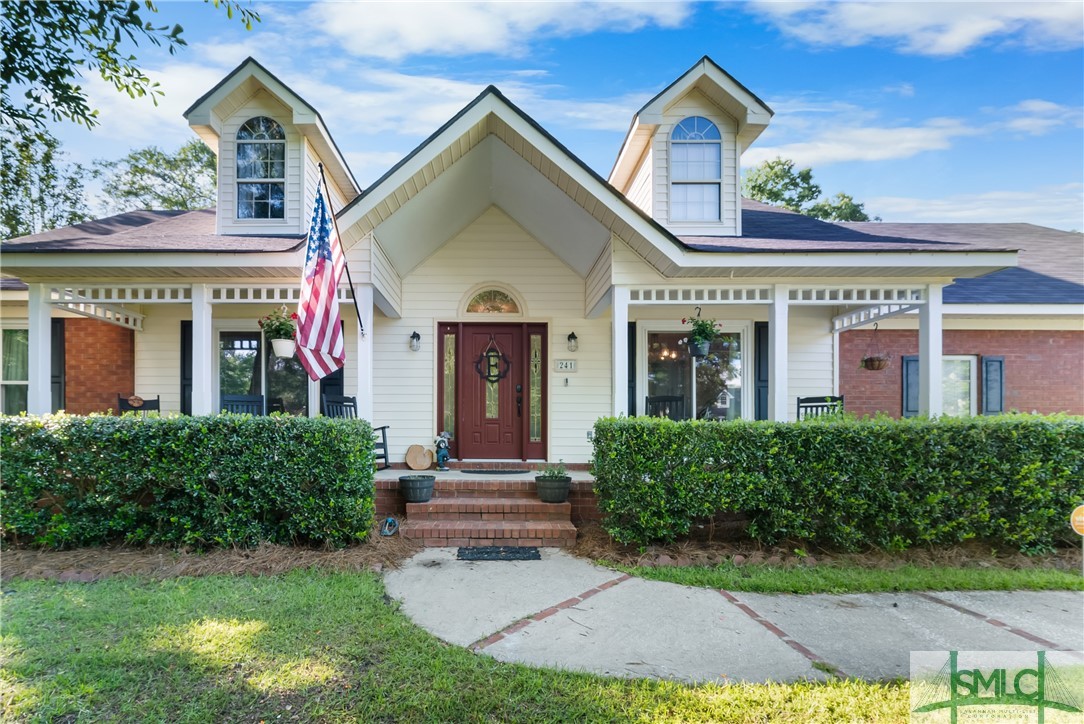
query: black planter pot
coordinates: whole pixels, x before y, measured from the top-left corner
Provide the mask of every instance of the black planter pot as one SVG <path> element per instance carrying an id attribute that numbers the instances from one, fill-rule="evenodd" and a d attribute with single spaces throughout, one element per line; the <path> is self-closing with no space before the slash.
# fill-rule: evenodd
<path id="1" fill-rule="evenodd" d="M 536 477 L 536 490 L 539 498 L 542 502 L 551 503 L 561 503 L 566 502 L 569 494 L 571 480 L 571 476 L 565 476 L 561 478 L 550 478 Z"/>
<path id="2" fill-rule="evenodd" d="M 435 480 L 435 475 L 417 474 L 419 475 L 410 475 L 400 476 L 399 480 L 401 493 L 407 502 L 412 503 L 420 503 L 429 501 L 432 497 Z"/>

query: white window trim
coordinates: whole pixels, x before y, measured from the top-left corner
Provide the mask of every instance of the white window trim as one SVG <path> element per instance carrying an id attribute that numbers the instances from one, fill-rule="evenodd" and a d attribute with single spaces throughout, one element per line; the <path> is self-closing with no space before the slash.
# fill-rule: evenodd
<path id="1" fill-rule="evenodd" d="M 212 329 L 214 342 L 213 346 L 212 369 L 212 408 L 215 413 L 221 411 L 220 368 L 220 351 L 221 333 L 261 332 L 258 322 L 254 320 L 232 319 L 213 320 Z M 316 417 L 319 413 L 319 381 L 313 382 L 311 378 L 307 378 L 308 392 L 308 417 Z M 261 364 L 266 370 L 266 355 L 270 353 L 270 342 L 261 336 L 260 352 L 261 356 Z M 262 374 L 261 379 L 261 394 L 267 399 L 267 374 Z"/>
<path id="2" fill-rule="evenodd" d="M 722 129 L 717 120 L 705 115 L 692 114 L 684 116 L 673 124 L 667 132 L 667 174 L 669 183 L 667 191 L 667 218 L 670 225 L 694 227 L 700 225 L 721 223 L 724 215 L 723 180 L 725 173 L 725 152 Z M 693 117 L 703 118 L 713 124 L 720 135 L 719 139 L 701 139 L 676 141 L 680 144 L 718 144 L 720 153 L 720 174 L 718 179 L 683 179 L 675 182 L 673 170 L 674 144 L 673 133 L 682 122 Z M 719 217 L 714 219 L 689 219 L 675 220 L 672 213 L 673 197 L 673 186 L 678 185 L 705 185 L 714 184 L 718 186 L 719 204 Z"/>
<path id="3" fill-rule="evenodd" d="M 944 363 L 952 361 L 966 361 L 970 363 L 969 396 L 969 416 L 976 416 L 978 413 L 978 369 L 980 363 L 979 356 L 975 355 L 942 355 L 942 385 L 944 385 L 945 378 Z"/>
<path id="4" fill-rule="evenodd" d="M 0 334 L 0 385 L 19 385 L 29 387 L 29 368 L 26 380 L 7 380 L 3 378 L 3 368 L 2 361 L 3 347 L 2 334 Z M 27 320 L 5 320 L 0 327 L 0 331 L 5 330 L 24 330 L 28 329 L 28 324 Z"/>
<path id="5" fill-rule="evenodd" d="M 650 319 L 633 319 L 637 325 L 636 354 L 637 366 L 636 377 L 636 415 L 644 415 L 648 381 L 647 362 L 648 334 L 659 332 L 690 332 L 690 326 L 677 321 Z M 755 420 L 753 385 L 754 381 L 755 362 L 753 358 L 753 321 L 718 320 L 719 331 L 723 333 L 736 333 L 741 335 L 742 368 L 741 377 L 741 392 L 742 420 Z"/>
<path id="6" fill-rule="evenodd" d="M 234 222 L 247 225 L 262 224 L 284 224 L 288 222 L 288 186 L 287 181 L 290 149 L 286 125 L 278 119 L 265 114 L 249 117 L 239 124 L 233 134 L 234 150 L 233 178 L 234 182 Z M 239 174 L 239 150 L 240 144 L 264 144 L 279 143 L 283 144 L 283 167 L 285 174 L 282 178 L 248 178 L 242 179 Z M 283 187 L 283 202 L 284 206 L 282 218 L 268 217 L 240 217 L 241 196 L 239 188 L 242 184 L 254 184 L 256 183 L 281 183 Z M 283 131 L 283 139 L 239 139 L 238 136 L 242 128 L 250 121 L 262 117 L 268 118 L 278 124 Z"/>

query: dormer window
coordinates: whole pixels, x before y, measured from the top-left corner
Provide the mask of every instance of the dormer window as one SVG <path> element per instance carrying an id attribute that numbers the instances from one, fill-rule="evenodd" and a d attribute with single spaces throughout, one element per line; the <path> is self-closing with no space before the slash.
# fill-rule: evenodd
<path id="1" fill-rule="evenodd" d="M 721 135 L 717 126 L 705 118 L 691 115 L 676 125 L 671 135 L 671 181 L 670 220 L 674 222 L 695 221 L 720 221 L 721 187 Z"/>
<path id="2" fill-rule="evenodd" d="M 285 207 L 285 134 L 281 125 L 272 119 L 260 116 L 249 120 L 237 131 L 237 219 L 283 219 Z"/>

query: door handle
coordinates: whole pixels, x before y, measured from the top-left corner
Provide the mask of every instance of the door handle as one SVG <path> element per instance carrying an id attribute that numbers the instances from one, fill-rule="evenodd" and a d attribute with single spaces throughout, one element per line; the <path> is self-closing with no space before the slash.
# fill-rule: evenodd
<path id="1" fill-rule="evenodd" d="M 522 396 L 517 396 L 516 398 L 517 412 L 517 416 L 520 417 L 522 416 L 522 400 L 523 400 Z"/>

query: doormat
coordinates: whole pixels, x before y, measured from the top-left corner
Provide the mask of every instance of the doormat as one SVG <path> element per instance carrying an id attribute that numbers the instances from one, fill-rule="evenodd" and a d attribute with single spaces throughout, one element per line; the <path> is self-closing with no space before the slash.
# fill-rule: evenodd
<path id="1" fill-rule="evenodd" d="M 508 561 L 541 560 L 540 552 L 537 547 L 491 546 L 481 546 L 477 547 L 459 547 L 457 554 L 457 559 L 467 561 Z"/>
<path id="2" fill-rule="evenodd" d="M 531 473 L 531 471 L 527 469 L 463 469 L 459 471 L 464 474 L 479 475 L 514 475 Z"/>

